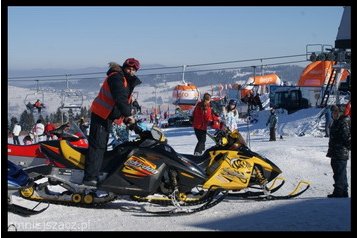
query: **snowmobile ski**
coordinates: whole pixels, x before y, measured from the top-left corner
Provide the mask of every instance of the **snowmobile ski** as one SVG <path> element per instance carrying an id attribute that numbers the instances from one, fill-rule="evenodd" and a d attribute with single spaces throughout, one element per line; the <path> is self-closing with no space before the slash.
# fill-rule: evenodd
<path id="1" fill-rule="evenodd" d="M 31 208 L 29 208 L 15 204 L 12 203 L 8 204 L 8 211 L 18 215 L 25 216 L 25 217 L 35 215 L 41 213 L 46 210 L 49 206 L 49 203 L 47 203 L 46 207 L 39 209 L 35 209 L 43 202 L 39 202 L 35 207 Z"/>
<path id="2" fill-rule="evenodd" d="M 279 190 L 285 183 L 285 182 L 284 178 L 278 177 L 274 179 L 272 185 L 268 188 L 266 188 L 266 191 L 261 191 L 257 192 L 251 191 L 247 191 L 242 193 L 233 191 L 228 194 L 228 196 L 235 197 L 246 198 L 251 197 L 262 196 L 269 193 L 271 194 Z M 275 186 L 276 182 L 276 181 L 281 180 L 281 183 Z M 263 190 L 261 189 L 263 188 L 252 187 L 250 188 L 259 189 Z"/>
<path id="3" fill-rule="evenodd" d="M 243 196 L 237 196 L 238 194 L 235 196 L 244 199 L 259 201 L 276 200 L 280 200 L 291 199 L 299 196 L 305 192 L 310 187 L 310 183 L 306 181 L 300 181 L 293 191 L 287 195 L 281 195 L 283 196 L 277 195 L 272 195 L 269 190 L 269 194 L 264 194 L 264 192 L 262 192 L 262 194 L 257 193 L 253 195 L 251 194 L 252 195 L 247 194 Z M 305 186 L 303 189 L 302 186 Z"/>
<path id="4" fill-rule="evenodd" d="M 199 204 L 205 203 L 204 204 L 198 207 L 192 208 L 187 206 L 183 207 L 177 203 L 176 204 L 173 200 L 173 203 L 175 207 L 176 208 L 168 210 L 164 211 L 151 211 L 147 209 L 145 209 L 146 214 L 147 213 L 154 214 L 161 216 L 185 215 L 193 214 L 194 213 L 208 209 L 216 205 L 222 201 L 227 195 L 229 191 L 225 190 L 217 189 L 218 190 L 210 191 L 207 195 L 206 193 L 205 198 L 201 199 Z"/>

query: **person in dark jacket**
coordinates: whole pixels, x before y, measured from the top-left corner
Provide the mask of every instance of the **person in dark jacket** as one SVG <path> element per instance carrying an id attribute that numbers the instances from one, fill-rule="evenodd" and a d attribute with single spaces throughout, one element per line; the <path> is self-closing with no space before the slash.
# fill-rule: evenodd
<path id="1" fill-rule="evenodd" d="M 277 116 L 274 108 L 271 108 L 270 115 L 267 121 L 266 126 L 269 126 L 270 132 L 270 137 L 269 141 L 276 141 L 276 125 L 277 127 L 278 118 Z"/>
<path id="2" fill-rule="evenodd" d="M 78 123 L 78 125 L 80 129 L 84 135 L 88 135 L 87 134 L 86 132 L 89 127 L 88 123 L 86 122 L 85 121 L 84 117 L 81 117 Z"/>
<path id="3" fill-rule="evenodd" d="M 201 155 L 205 148 L 206 137 L 207 129 L 208 125 L 213 121 L 211 106 L 210 108 L 211 95 L 209 93 L 205 93 L 202 101 L 198 102 L 194 109 L 193 114 L 193 121 L 192 123 L 194 130 L 196 136 L 198 141 L 195 148 L 194 153 L 194 155 Z"/>
<path id="4" fill-rule="evenodd" d="M 351 130 L 350 125 L 351 121 L 349 116 L 343 114 L 339 107 L 334 104 L 331 108 L 332 112 L 333 122 L 330 129 L 329 144 L 328 152 L 326 156 L 331 158 L 331 166 L 333 170 L 334 188 L 333 193 L 326 196 L 330 198 L 339 197 L 348 197 L 348 186 L 346 169 L 347 165 L 347 161 L 349 158 L 349 152 L 351 149 Z"/>
<path id="5" fill-rule="evenodd" d="M 141 83 L 140 79 L 134 74 L 139 70 L 140 66 L 139 61 L 133 58 L 129 58 L 124 62 L 122 66 L 114 62 L 109 62 L 109 69 L 107 72 L 107 76 L 103 83 L 99 93 L 92 103 L 91 108 L 91 118 L 90 131 L 88 140 L 89 144 L 88 153 L 85 160 L 85 172 L 83 182 L 83 184 L 90 186 L 97 186 L 99 176 L 99 172 L 102 165 L 103 157 L 106 150 L 112 124 L 115 119 L 122 118 L 125 124 L 129 124 L 134 123 L 134 119 L 131 116 L 131 95 L 135 87 Z"/>

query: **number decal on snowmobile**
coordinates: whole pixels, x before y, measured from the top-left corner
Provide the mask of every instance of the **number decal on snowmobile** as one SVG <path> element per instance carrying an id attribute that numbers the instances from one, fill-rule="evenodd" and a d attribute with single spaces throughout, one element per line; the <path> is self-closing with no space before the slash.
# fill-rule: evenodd
<path id="1" fill-rule="evenodd" d="M 242 160 L 238 158 L 232 158 L 234 159 L 230 159 L 230 164 L 233 168 L 238 169 L 242 168 L 243 169 L 247 169 L 251 170 L 252 166 L 250 163 L 245 160 Z"/>
<path id="2" fill-rule="evenodd" d="M 125 173 L 138 176 L 144 176 L 153 175 L 158 173 L 158 170 L 156 170 L 156 165 L 146 160 L 139 157 L 133 156 L 132 156 L 123 164 L 125 165 L 123 169 L 121 170 Z"/>
<path id="3" fill-rule="evenodd" d="M 243 183 L 247 183 L 247 182 L 249 178 L 246 174 L 245 176 L 245 172 L 237 171 L 235 171 L 229 168 L 224 168 L 221 173 L 221 175 L 228 179 L 230 181 L 236 181 L 234 180 L 238 179 Z"/>

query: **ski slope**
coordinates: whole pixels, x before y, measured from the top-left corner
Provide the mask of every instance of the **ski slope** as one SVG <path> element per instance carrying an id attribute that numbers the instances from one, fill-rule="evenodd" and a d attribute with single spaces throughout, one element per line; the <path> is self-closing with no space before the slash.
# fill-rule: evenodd
<path id="1" fill-rule="evenodd" d="M 228 197 L 217 205 L 209 209 L 194 214 L 182 216 L 162 217 L 142 212 L 143 207 L 149 209 L 154 205 L 129 201 L 126 195 L 100 208 L 84 208 L 51 204 L 49 208 L 42 213 L 29 217 L 23 217 L 8 212 L 8 225 L 13 224 L 9 230 L 26 231 L 264 231 L 352 231 L 352 218 L 356 218 L 356 210 L 351 208 L 356 204 L 356 198 L 351 199 L 351 186 L 356 186 L 355 182 L 351 184 L 351 160 L 349 160 L 347 171 L 349 184 L 349 198 L 329 199 L 325 196 L 333 191 L 333 174 L 330 164 L 330 159 L 325 157 L 328 147 L 328 138 L 308 135 L 302 136 L 297 136 L 292 131 L 308 119 L 297 114 L 295 118 L 291 117 L 291 123 L 283 120 L 285 116 L 279 117 L 279 121 L 286 124 L 282 130 L 287 134 L 280 140 L 269 142 L 268 130 L 258 123 L 250 128 L 250 146 L 252 150 L 267 157 L 280 167 L 286 180 L 285 184 L 276 194 L 281 195 L 289 193 L 300 180 L 310 181 L 311 187 L 299 197 L 289 200 L 263 201 L 248 201 Z M 193 153 L 196 142 L 192 127 L 185 128 L 172 128 L 164 129 L 169 144 L 173 146 L 175 150 L 181 153 Z M 15 196 L 13 201 L 31 206 L 35 203 Z M 239 128 L 247 139 L 247 125 L 243 122 Z M 213 143 L 208 136 L 206 146 L 210 147 Z"/>

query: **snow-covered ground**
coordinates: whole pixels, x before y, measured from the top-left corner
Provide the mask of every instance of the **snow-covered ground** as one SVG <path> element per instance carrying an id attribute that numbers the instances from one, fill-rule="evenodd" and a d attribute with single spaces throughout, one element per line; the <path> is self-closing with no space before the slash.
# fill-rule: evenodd
<path id="1" fill-rule="evenodd" d="M 298 136 L 295 130 L 299 127 L 303 127 L 319 112 L 308 109 L 308 111 L 293 115 L 280 114 L 279 119 L 281 123 L 279 128 L 284 134 L 283 138 L 273 142 L 268 141 L 268 130 L 263 126 L 266 115 L 264 111 L 258 123 L 251 126 L 250 131 L 250 146 L 252 150 L 266 156 L 283 170 L 282 176 L 287 180 L 285 184 L 276 194 L 281 195 L 289 193 L 301 179 L 310 182 L 311 186 L 305 193 L 298 197 L 290 200 L 258 201 L 239 200 L 233 197 L 228 197 L 217 205 L 209 209 L 191 215 L 164 217 L 141 212 L 141 207 L 156 206 L 150 204 L 133 202 L 123 197 L 99 208 L 82 208 L 52 204 L 45 212 L 29 217 L 22 217 L 12 213 L 8 213 L 8 225 L 12 224 L 20 231 L 351 231 L 357 214 L 355 210 L 356 198 L 351 193 L 351 160 L 349 160 L 347 170 L 349 185 L 349 198 L 340 198 L 330 199 L 325 196 L 333 191 L 333 174 L 330 164 L 330 159 L 325 156 L 328 148 L 328 138 L 320 136 L 313 136 L 306 132 L 304 136 Z M 182 153 L 193 153 L 195 145 L 197 141 L 191 127 L 185 128 L 170 128 L 164 129 L 169 144 L 173 146 L 176 151 Z M 14 196 L 14 201 L 33 206 L 33 202 Z M 247 126 L 243 121 L 240 126 L 243 136 L 247 139 Z M 206 146 L 208 147 L 214 144 L 208 136 Z M 355 181 L 352 185 L 356 185 Z M 10 229 L 14 229 L 13 225 Z"/>

